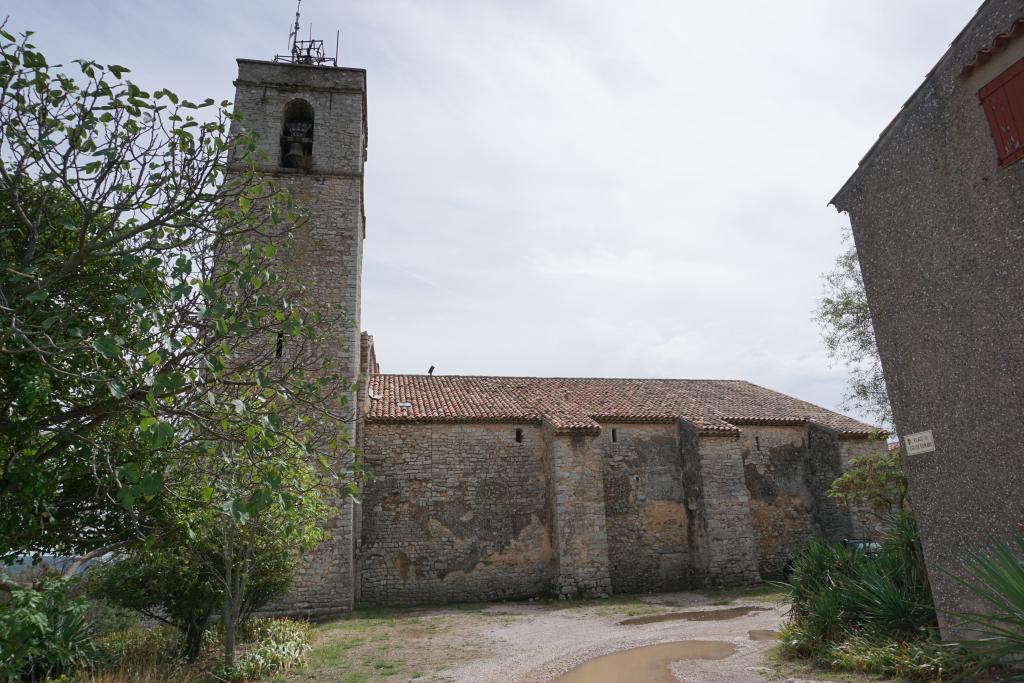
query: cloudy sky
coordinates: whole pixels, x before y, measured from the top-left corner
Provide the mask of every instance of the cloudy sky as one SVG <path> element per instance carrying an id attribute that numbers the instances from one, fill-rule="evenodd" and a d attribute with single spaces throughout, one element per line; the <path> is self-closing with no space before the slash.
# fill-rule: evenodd
<path id="1" fill-rule="evenodd" d="M 340 27 L 342 64 L 368 69 L 370 146 L 367 179 L 363 328 L 374 334 L 383 371 L 419 373 L 436 364 L 439 373 L 745 379 L 833 408 L 840 406 L 846 372 L 828 363 L 812 313 L 822 289 L 820 276 L 839 253 L 846 218 L 826 205 L 873 141 L 974 12 L 980 0 L 736 0 L 726 3 L 679 0 L 304 0 L 303 25 L 332 44 Z M 11 28 L 36 30 L 35 42 L 54 61 L 83 57 L 126 65 L 145 88 L 167 87 L 190 99 L 232 99 L 236 57 L 267 58 L 285 50 L 293 0 L 132 0 L 40 0 L 10 4 Z"/>

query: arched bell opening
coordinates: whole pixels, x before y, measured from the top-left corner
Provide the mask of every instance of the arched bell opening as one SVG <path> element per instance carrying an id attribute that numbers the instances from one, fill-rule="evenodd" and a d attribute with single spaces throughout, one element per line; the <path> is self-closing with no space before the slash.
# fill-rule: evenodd
<path id="1" fill-rule="evenodd" d="M 306 101 L 302 99 L 296 99 L 287 103 L 284 110 L 283 124 L 281 138 L 281 155 L 280 166 L 284 168 L 309 169 L 312 167 L 312 160 L 314 113 L 312 106 Z"/>

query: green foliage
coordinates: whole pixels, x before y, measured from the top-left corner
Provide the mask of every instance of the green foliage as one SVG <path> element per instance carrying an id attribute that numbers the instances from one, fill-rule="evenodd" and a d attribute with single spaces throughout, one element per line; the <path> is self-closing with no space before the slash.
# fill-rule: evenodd
<path id="1" fill-rule="evenodd" d="M 181 656 L 180 633 L 168 626 L 147 629 L 136 626 L 97 638 L 98 655 L 92 668 L 75 676 L 72 680 L 76 683 L 112 683 L 124 681 L 237 681 L 255 681 L 287 672 L 302 663 L 310 650 L 311 626 L 305 622 L 283 619 L 250 619 L 240 631 L 240 639 L 244 644 L 244 651 L 229 674 L 222 665 L 214 665 L 215 657 L 223 645 L 223 628 L 209 628 L 201 635 L 202 650 L 197 662 L 187 663 Z"/>
<path id="2" fill-rule="evenodd" d="M 140 619 L 138 612 L 126 609 L 102 599 L 97 599 L 92 596 L 88 596 L 89 591 L 87 587 L 83 592 L 89 597 L 87 609 L 84 616 L 95 639 L 100 638 L 109 634 L 127 630 L 139 625 Z M 84 579 L 84 583 L 88 584 L 89 580 L 88 574 Z"/>
<path id="3" fill-rule="evenodd" d="M 986 552 L 973 554 L 966 567 L 966 575 L 953 578 L 986 604 L 990 611 L 983 613 L 961 615 L 966 624 L 981 632 L 983 637 L 966 643 L 982 658 L 983 665 L 991 665 L 1004 658 L 1024 659 L 1024 526 L 1011 543 L 992 542 Z M 1024 680 L 1023 673 L 1008 680 Z"/>
<path id="4" fill-rule="evenodd" d="M 888 637 L 859 632 L 850 633 L 842 640 L 823 643 L 816 640 L 801 622 L 792 621 L 781 629 L 780 640 L 783 650 L 791 655 L 795 653 L 814 652 L 817 661 L 830 669 L 863 673 L 903 679 L 929 681 L 944 681 L 961 680 L 963 675 L 973 670 L 975 662 L 970 652 L 960 646 L 941 643 L 934 634 L 926 634 L 910 639 Z"/>
<path id="5" fill-rule="evenodd" d="M 90 593 L 112 603 L 169 624 L 180 631 L 179 654 L 190 661 L 198 657 L 203 633 L 222 598 L 220 588 L 209 571 L 203 572 L 194 562 L 195 552 L 179 557 L 174 553 L 181 548 L 152 547 L 141 549 L 128 558 L 91 570 Z M 217 549 L 207 547 L 208 552 L 215 553 Z"/>
<path id="6" fill-rule="evenodd" d="M 796 559 L 793 575 L 785 586 L 792 604 L 791 619 L 781 638 L 783 651 L 792 656 L 810 657 L 839 668 L 846 661 L 854 670 L 873 671 L 871 662 L 878 659 L 877 672 L 907 674 L 917 666 L 921 679 L 967 665 L 962 662 L 954 666 L 955 657 L 946 658 L 947 650 L 925 645 L 937 636 L 937 623 L 916 525 L 911 513 L 901 512 L 891 517 L 879 551 L 872 554 L 820 539 L 809 544 Z M 898 661 L 900 652 L 912 658 L 902 662 Z"/>
<path id="7" fill-rule="evenodd" d="M 275 475 L 283 454 L 320 465 L 317 477 L 341 490 L 352 480 L 342 465 L 347 448 L 345 382 L 338 377 L 332 320 L 344 320 L 344 313 L 311 305 L 304 283 L 274 259 L 303 217 L 288 195 L 254 170 L 260 154 L 250 135 L 230 136 L 234 115 L 211 100 L 196 104 L 162 89 L 149 93 L 128 79 L 125 67 L 77 61 L 71 74 L 47 61 L 27 39 L 0 30 L 0 406 L 0 510 L 0 562 L 27 553 L 86 554 L 138 544 L 162 533 L 161 498 L 182 499 L 179 484 L 200 477 L 208 483 L 187 504 L 226 510 L 239 521 L 281 497 L 301 498 L 303 491 L 288 490 L 289 477 Z M 240 489 L 222 481 L 225 460 L 261 463 L 261 484 Z M 277 339 L 288 351 L 278 359 Z"/>
<path id="8" fill-rule="evenodd" d="M 843 506 L 858 506 L 883 519 L 900 511 L 909 511 L 908 483 L 902 468 L 902 450 L 897 448 L 880 453 L 852 458 L 848 469 L 832 483 L 827 494 Z"/>
<path id="9" fill-rule="evenodd" d="M 338 371 L 339 332 L 348 316 L 310 300 L 305 283 L 275 257 L 304 218 L 289 194 L 255 171 L 262 154 L 249 133 L 230 134 L 236 119 L 221 102 L 192 103 L 164 90 L 149 92 L 130 80 L 125 67 L 76 60 L 70 73 L 49 61 L 23 36 L 0 30 L 0 406 L 0 510 L 0 563 L 27 553 L 121 557 L 105 593 L 136 609 L 164 616 L 183 630 L 192 656 L 212 611 L 222 607 L 226 664 L 230 669 L 236 622 L 287 586 L 297 557 L 322 538 L 318 524 L 327 514 L 323 491 L 335 496 L 353 492 L 360 470 L 349 453 L 345 397 L 351 387 Z"/>
<path id="10" fill-rule="evenodd" d="M 242 633 L 242 639 L 251 643 L 232 669 L 230 679 L 234 681 L 252 681 L 288 671 L 302 662 L 310 650 L 311 626 L 306 622 L 284 619 L 254 619 L 249 621 Z"/>
<path id="11" fill-rule="evenodd" d="M 98 653 L 96 670 L 116 670 L 124 674 L 126 678 L 133 678 L 153 669 L 158 669 L 167 672 L 180 668 L 184 662 L 181 656 L 181 635 L 176 629 L 166 626 L 154 628 L 145 628 L 136 625 L 97 637 L 96 644 Z"/>
<path id="12" fill-rule="evenodd" d="M 231 569 L 231 576 L 245 576 L 244 586 L 235 586 L 239 599 L 234 620 L 243 622 L 253 612 L 288 589 L 302 555 L 324 538 L 320 523 L 328 513 L 313 465 L 286 458 L 273 469 L 275 476 L 288 478 L 281 485 L 306 492 L 302 499 L 283 495 L 269 496 L 259 506 L 199 507 L 188 502 L 196 496 L 195 490 L 208 484 L 202 478 L 170 489 L 185 502 L 174 504 L 171 497 L 162 503 L 159 519 L 154 522 L 162 531 L 148 543 L 134 549 L 118 560 L 92 570 L 89 583 L 92 594 L 178 628 L 182 634 L 183 654 L 190 662 L 199 655 L 202 636 L 214 614 L 223 609 L 230 594 L 226 587 L 226 569 Z M 233 459 L 221 460 L 229 466 L 236 498 L 252 497 L 264 484 L 261 476 L 267 472 L 248 470 L 249 491 L 244 488 L 243 469 Z M 233 534 L 239 541 L 226 547 L 225 539 Z M 260 460 L 261 467 L 269 465 L 269 460 Z"/>
<path id="13" fill-rule="evenodd" d="M 45 578 L 33 587 L 14 587 L 7 602 L 0 603 L 0 680 L 36 680 L 46 677 L 54 677 L 71 672 L 91 662 L 97 653 L 91 642 L 92 633 L 84 616 L 88 603 L 82 598 L 70 597 L 70 579 Z"/>
<path id="14" fill-rule="evenodd" d="M 846 250 L 838 257 L 832 271 L 824 275 L 825 290 L 815 312 L 827 351 L 831 358 L 846 365 L 849 373 L 846 401 L 847 407 L 864 411 L 871 415 L 884 427 L 892 425 L 892 415 L 889 403 L 856 249 L 849 234 L 846 234 Z"/>

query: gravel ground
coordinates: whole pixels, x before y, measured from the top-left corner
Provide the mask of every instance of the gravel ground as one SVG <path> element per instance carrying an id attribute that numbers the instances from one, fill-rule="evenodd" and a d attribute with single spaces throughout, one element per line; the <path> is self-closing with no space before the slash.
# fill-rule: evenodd
<path id="1" fill-rule="evenodd" d="M 576 602 L 545 601 L 358 610 L 346 618 L 318 625 L 308 665 L 283 677 L 289 683 L 398 683 L 404 681 L 423 683 L 571 683 L 557 680 L 564 675 L 589 683 L 763 682 L 784 683 L 829 680 L 845 683 L 869 683 L 880 679 L 851 675 L 829 676 L 810 666 L 786 663 L 786 675 L 766 660 L 765 652 L 775 646 L 774 633 L 782 624 L 787 607 L 779 602 L 783 595 L 763 585 L 730 593 L 677 593 L 642 596 L 615 596 L 611 599 Z M 607 675 L 625 662 L 631 667 L 644 666 L 644 673 Z M 613 653 L 682 641 L 688 645 L 676 647 L 656 647 L 617 657 Z M 679 653 L 716 658 L 673 660 Z M 586 669 L 569 674 L 587 661 Z"/>
<path id="2" fill-rule="evenodd" d="M 751 683 L 774 680 L 764 660 L 764 652 L 774 644 L 770 641 L 750 639 L 751 630 L 772 630 L 781 627 L 785 606 L 756 599 L 737 599 L 732 606 L 745 605 L 764 608 L 743 616 L 719 620 L 674 620 L 635 625 L 621 625 L 626 615 L 607 608 L 556 607 L 528 604 L 505 604 L 486 607 L 484 615 L 513 617 L 500 624 L 484 621 L 478 626 L 477 637 L 488 656 L 438 672 L 424 679 L 436 683 L 478 683 L 482 681 L 500 681 L 504 683 L 547 683 L 587 661 L 606 654 L 642 646 L 684 640 L 718 641 L 733 644 L 737 652 L 724 659 L 703 661 L 697 660 L 672 663 L 671 671 L 679 681 Z M 691 593 L 645 596 L 644 602 L 672 611 L 719 610 L 728 608 L 710 605 L 707 597 Z"/>

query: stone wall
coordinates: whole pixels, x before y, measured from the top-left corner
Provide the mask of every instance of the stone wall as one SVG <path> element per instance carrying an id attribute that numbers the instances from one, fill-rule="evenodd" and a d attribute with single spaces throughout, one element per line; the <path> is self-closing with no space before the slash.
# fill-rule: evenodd
<path id="1" fill-rule="evenodd" d="M 691 520 L 685 502 L 683 465 L 674 424 L 605 424 L 595 442 L 602 455 L 609 570 L 614 593 L 631 593 L 678 590 L 693 584 L 693 556 L 689 547 L 688 530 Z"/>
<path id="2" fill-rule="evenodd" d="M 322 313 L 321 333 L 328 348 L 334 349 L 335 367 L 348 386 L 356 382 L 360 371 L 360 314 L 362 255 L 364 231 L 363 180 L 366 140 L 365 72 L 357 69 L 341 69 L 240 60 L 234 107 L 241 119 L 232 123 L 234 135 L 242 128 L 253 132 L 268 158 L 258 166 L 283 188 L 291 191 L 298 206 L 308 211 L 308 217 L 295 230 L 296 239 L 278 254 L 279 261 L 293 270 L 295 281 L 307 285 L 310 304 Z M 334 500 L 337 514 L 325 524 L 329 539 L 308 554 L 289 593 L 268 607 L 266 612 L 321 617 L 351 610 L 357 588 L 355 573 L 355 529 L 359 522 L 357 506 L 350 500 Z M 280 142 L 286 105 L 295 98 L 309 102 L 314 114 L 312 166 L 304 170 L 280 168 Z M 338 391 L 336 410 L 344 415 L 343 424 L 353 444 L 358 437 L 355 393 L 347 386 Z M 296 351 L 286 342 L 281 352 L 286 356 Z M 342 469 L 350 463 L 348 457 L 335 464 Z"/>
<path id="3" fill-rule="evenodd" d="M 851 457 L 883 452 L 887 446 L 884 441 L 867 439 L 841 440 L 830 430 L 814 425 L 804 427 L 744 426 L 741 436 L 745 479 L 750 495 L 751 516 L 758 556 L 758 569 L 763 579 L 781 579 L 787 564 L 807 542 L 817 537 L 836 539 L 860 537 L 878 538 L 879 521 L 862 511 L 839 506 L 826 494 L 832 483 L 848 466 Z"/>
<path id="4" fill-rule="evenodd" d="M 522 442 L 516 442 L 514 425 L 404 425 L 367 424 L 364 436 L 365 464 L 374 477 L 365 487 L 362 500 L 363 512 L 360 556 L 361 602 L 370 606 L 527 597 L 547 593 L 554 578 L 552 519 L 543 434 L 538 426 L 522 426 Z"/>
<path id="5" fill-rule="evenodd" d="M 839 505 L 827 493 L 833 482 L 842 474 L 847 463 L 844 457 L 842 446 L 843 442 L 834 431 L 813 423 L 807 428 L 808 450 L 806 480 L 808 490 L 815 501 L 814 520 L 821 535 L 833 539 L 854 537 L 854 520 L 850 509 Z"/>
<path id="6" fill-rule="evenodd" d="M 676 590 L 707 585 L 740 584 L 781 576 L 786 562 L 808 541 L 820 535 L 836 538 L 854 535 L 853 517 L 824 494 L 851 457 L 885 447 L 881 441 L 840 441 L 832 431 L 819 427 L 743 427 L 740 435 L 707 436 L 685 421 L 677 424 L 604 424 L 599 433 L 559 432 L 549 425 L 465 424 L 368 424 L 364 430 L 365 463 L 375 478 L 364 488 L 358 568 L 360 605 L 389 605 L 517 598 L 547 594 L 565 596 Z"/>
<path id="7" fill-rule="evenodd" d="M 744 477 L 751 496 L 751 516 L 758 556 L 758 571 L 764 579 L 782 579 L 787 562 L 792 560 L 797 550 L 819 533 L 814 514 L 816 500 L 807 484 L 808 474 L 806 428 L 794 427 L 751 427 L 744 428 L 741 438 L 744 466 Z"/>
<path id="8" fill-rule="evenodd" d="M 820 536 L 835 538 L 851 536 L 848 516 L 843 515 L 825 494 L 828 488 L 841 471 L 841 460 L 836 441 L 827 434 L 818 435 L 813 448 L 809 448 L 807 427 L 746 426 L 741 436 L 746 484 L 751 496 L 751 515 L 758 555 L 758 569 L 763 579 L 782 579 L 787 564 L 808 541 Z"/>

